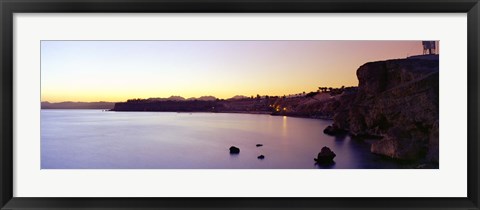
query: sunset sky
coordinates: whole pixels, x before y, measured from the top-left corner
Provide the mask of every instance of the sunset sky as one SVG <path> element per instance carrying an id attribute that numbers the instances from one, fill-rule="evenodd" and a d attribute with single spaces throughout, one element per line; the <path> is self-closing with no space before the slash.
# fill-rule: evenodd
<path id="1" fill-rule="evenodd" d="M 358 86 L 356 71 L 360 65 L 372 61 L 401 58 L 422 53 L 421 41 L 41 41 L 41 100 L 50 102 L 73 101 L 91 102 L 96 101 L 123 101 L 133 98 L 168 97 L 174 95 L 182 96 L 186 98 L 210 95 L 220 98 L 230 98 L 236 95 L 281 95 L 315 91 L 321 86 L 331 87 L 350 86 Z"/>

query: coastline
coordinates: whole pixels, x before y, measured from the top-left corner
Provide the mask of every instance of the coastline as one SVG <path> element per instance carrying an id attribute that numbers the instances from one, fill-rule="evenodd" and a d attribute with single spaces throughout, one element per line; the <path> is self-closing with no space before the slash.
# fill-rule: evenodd
<path id="1" fill-rule="evenodd" d="M 320 116 L 309 116 L 298 114 L 292 113 L 288 113 L 280 114 L 272 112 L 266 111 L 221 111 L 217 112 L 197 111 L 126 111 L 108 110 L 104 110 L 102 111 L 115 112 L 164 112 L 185 113 L 216 113 L 237 114 L 245 114 L 264 115 L 277 116 L 282 117 L 282 116 L 299 118 L 308 119 L 316 119 L 333 121 L 333 118 L 324 117 Z"/>

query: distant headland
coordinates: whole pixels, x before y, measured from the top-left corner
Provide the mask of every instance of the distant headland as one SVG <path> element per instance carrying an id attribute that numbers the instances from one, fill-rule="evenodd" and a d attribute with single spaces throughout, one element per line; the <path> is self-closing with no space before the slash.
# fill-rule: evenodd
<path id="1" fill-rule="evenodd" d="M 41 109 L 103 109 L 108 110 L 113 108 L 116 102 L 106 102 L 102 101 L 96 102 L 74 102 L 70 101 L 53 103 L 45 101 L 41 101 Z"/>
<path id="2" fill-rule="evenodd" d="M 295 116 L 317 118 L 333 119 L 333 109 L 325 104 L 335 101 L 338 97 L 346 93 L 352 92 L 356 92 L 356 87 L 348 87 L 334 88 L 320 87 L 318 90 L 307 93 L 302 93 L 279 96 L 260 96 L 260 95 L 248 97 L 244 96 L 238 96 L 228 99 L 220 99 L 210 96 L 203 97 L 198 99 L 186 99 L 178 96 L 174 96 L 167 98 L 131 99 L 125 102 L 115 103 L 114 108 L 110 111 L 148 111 L 171 112 L 211 112 L 234 113 L 259 113 L 277 115 Z"/>

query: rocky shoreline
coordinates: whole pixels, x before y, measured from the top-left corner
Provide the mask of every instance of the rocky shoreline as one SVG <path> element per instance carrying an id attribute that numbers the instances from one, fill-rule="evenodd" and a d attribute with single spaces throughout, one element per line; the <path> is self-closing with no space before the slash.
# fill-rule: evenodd
<path id="1" fill-rule="evenodd" d="M 427 60 L 420 56 L 410 58 L 371 62 L 367 63 L 359 67 L 356 74 L 359 81 L 358 87 L 343 88 L 327 91 L 309 93 L 291 97 L 281 96 L 268 96 L 226 100 L 160 101 L 144 99 L 136 99 L 116 104 L 111 111 L 158 111 L 181 112 L 206 112 L 263 114 L 333 120 L 333 124 L 326 128 L 319 128 L 329 135 L 349 135 L 355 138 L 378 139 L 372 142 L 370 152 L 401 161 L 410 161 L 418 163 L 438 164 L 439 156 L 439 66 L 438 55 L 434 56 L 429 55 Z"/>
<path id="2" fill-rule="evenodd" d="M 439 66 L 438 59 L 398 59 L 367 63 L 361 66 L 357 71 L 359 82 L 358 92 L 340 99 L 340 105 L 335 114 L 331 130 L 338 132 L 345 131 L 354 136 L 376 136 L 382 138 L 372 143 L 370 152 L 401 160 L 412 161 L 419 160 L 438 164 L 439 156 Z"/>

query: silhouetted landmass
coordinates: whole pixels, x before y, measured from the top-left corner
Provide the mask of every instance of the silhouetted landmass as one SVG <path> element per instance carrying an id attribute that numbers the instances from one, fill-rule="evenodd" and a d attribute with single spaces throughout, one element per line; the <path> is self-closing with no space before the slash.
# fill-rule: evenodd
<path id="1" fill-rule="evenodd" d="M 63 102 L 55 103 L 45 102 L 41 102 L 41 109 L 104 109 L 108 110 L 113 108 L 115 104 L 115 102 Z"/>
<path id="2" fill-rule="evenodd" d="M 234 100 L 241 99 L 249 98 L 249 97 L 241 95 L 235 95 L 237 96 L 232 96 L 234 97 L 230 98 L 230 100 Z"/>
<path id="3" fill-rule="evenodd" d="M 154 98 L 149 98 L 146 100 L 153 101 L 192 101 L 196 100 L 205 101 L 213 101 L 217 99 L 216 97 L 212 96 L 202 96 L 198 98 L 193 97 L 186 99 L 184 97 L 180 96 L 171 96 L 167 98 L 158 98 L 160 97 Z"/>
<path id="4" fill-rule="evenodd" d="M 347 131 L 353 136 L 378 136 L 383 138 L 371 144 L 371 152 L 397 159 L 406 160 L 415 160 L 424 159 L 438 163 L 439 153 L 439 64 L 438 55 L 426 55 L 424 56 L 416 56 L 405 59 L 399 59 L 366 63 L 357 70 L 357 76 L 359 80 L 358 91 L 354 94 L 340 98 L 340 105 L 335 112 L 333 129 L 342 129 Z"/>
<path id="5" fill-rule="evenodd" d="M 168 100 L 146 99 L 131 99 L 126 102 L 116 103 L 112 111 L 143 111 L 176 112 L 207 112 L 264 113 L 268 114 L 316 118 L 333 119 L 334 114 L 336 98 L 343 94 L 347 94 L 357 89 L 354 86 L 336 91 L 318 92 L 314 92 L 307 94 L 298 94 L 286 96 L 272 96 L 242 97 L 236 97 L 226 100 L 222 99 L 208 100 Z"/>

